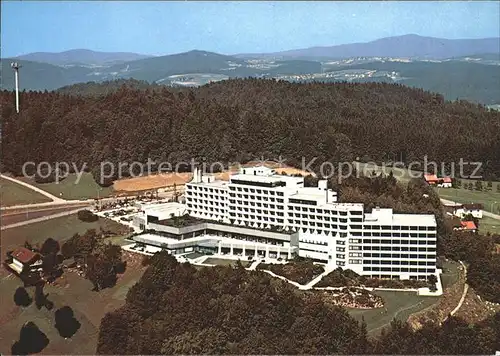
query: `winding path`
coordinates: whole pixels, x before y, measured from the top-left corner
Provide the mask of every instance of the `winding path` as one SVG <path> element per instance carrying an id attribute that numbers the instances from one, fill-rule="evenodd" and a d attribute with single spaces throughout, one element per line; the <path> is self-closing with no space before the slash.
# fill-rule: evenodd
<path id="1" fill-rule="evenodd" d="M 464 301 L 468 291 L 469 286 L 468 285 L 466 281 L 467 281 L 467 269 L 465 265 L 462 261 L 459 261 L 462 266 L 463 266 L 464 270 L 464 281 L 465 279 L 464 287 L 461 298 L 459 302 L 455 308 L 450 312 L 450 315 L 453 316 L 461 307 Z M 443 322 L 447 320 L 448 319 L 448 315 L 443 321 Z"/>

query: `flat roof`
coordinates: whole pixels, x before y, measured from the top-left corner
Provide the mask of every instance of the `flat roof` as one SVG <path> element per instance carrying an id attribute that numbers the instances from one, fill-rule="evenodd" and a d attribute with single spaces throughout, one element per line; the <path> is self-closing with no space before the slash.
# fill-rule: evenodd
<path id="1" fill-rule="evenodd" d="M 227 187 L 229 183 L 228 181 L 214 179 L 216 180 L 209 182 L 190 182 L 187 184 L 194 185 L 199 185 L 212 187 L 217 188 L 227 188 Z"/>
<path id="2" fill-rule="evenodd" d="M 430 214 L 393 214 L 393 223 L 396 225 L 404 225 L 408 224 L 422 226 L 436 226 L 436 220 L 434 215 Z"/>
<path id="3" fill-rule="evenodd" d="M 149 215 L 152 215 L 160 213 L 173 213 L 179 210 L 186 209 L 186 206 L 183 204 L 175 202 L 168 202 L 170 203 L 157 204 L 149 206 L 143 207 L 144 211 Z"/>
<path id="4" fill-rule="evenodd" d="M 380 209 L 378 211 L 373 209 L 372 213 L 366 213 L 364 216 L 364 223 L 371 223 L 384 224 L 398 226 L 436 226 L 436 220 L 434 215 L 430 214 L 393 214 L 392 209 Z"/>
<path id="5" fill-rule="evenodd" d="M 254 182 L 270 183 L 283 181 L 287 181 L 292 182 L 292 181 L 299 182 L 303 182 L 304 178 L 302 177 L 297 177 L 282 175 L 270 175 L 266 176 L 262 175 L 255 175 L 238 173 L 234 174 L 230 177 L 231 181 L 236 180 L 240 180 Z"/>

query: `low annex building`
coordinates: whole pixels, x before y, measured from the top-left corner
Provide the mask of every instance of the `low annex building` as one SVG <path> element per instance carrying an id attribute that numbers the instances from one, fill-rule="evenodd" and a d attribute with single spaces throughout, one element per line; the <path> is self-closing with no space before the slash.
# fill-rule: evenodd
<path id="1" fill-rule="evenodd" d="M 483 205 L 478 203 L 472 203 L 468 204 L 457 204 L 445 205 L 445 210 L 450 214 L 460 218 L 463 218 L 468 215 L 472 215 L 475 218 L 482 219 L 483 215 Z"/>

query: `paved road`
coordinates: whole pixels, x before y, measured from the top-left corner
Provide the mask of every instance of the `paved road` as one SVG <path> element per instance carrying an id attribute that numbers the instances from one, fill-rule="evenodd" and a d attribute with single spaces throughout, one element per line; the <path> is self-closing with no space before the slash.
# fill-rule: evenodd
<path id="1" fill-rule="evenodd" d="M 1 226 L 0 230 L 4 230 L 18 227 L 31 224 L 49 220 L 52 219 L 69 215 L 74 214 L 81 210 L 83 210 L 87 207 L 80 207 L 82 208 L 74 209 L 70 210 L 38 218 L 27 220 L 9 225 Z"/>
<path id="2" fill-rule="evenodd" d="M 39 203 L 31 204 L 17 205 L 5 207 L 1 207 L 0 210 L 4 211 L 5 210 L 11 210 L 31 208 L 41 208 L 45 207 L 54 208 L 62 207 L 66 205 L 77 205 L 88 206 L 94 202 L 94 200 L 87 200 L 83 201 L 73 200 L 66 200 L 68 201 L 60 202 L 53 202 Z"/>
<path id="3" fill-rule="evenodd" d="M 483 210 L 483 215 L 494 219 L 500 220 L 500 215 L 496 214 L 486 211 Z M 448 205 L 457 204 L 461 204 L 459 203 L 445 199 L 441 199 L 441 202 L 444 204 L 450 204 Z"/>

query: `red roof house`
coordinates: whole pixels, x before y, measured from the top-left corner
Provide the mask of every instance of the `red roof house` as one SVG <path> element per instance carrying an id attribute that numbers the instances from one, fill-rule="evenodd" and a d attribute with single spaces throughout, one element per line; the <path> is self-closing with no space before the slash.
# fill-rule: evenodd
<path id="1" fill-rule="evenodd" d="M 433 184 L 437 184 L 439 180 L 437 176 L 434 174 L 424 174 L 424 178 L 427 183 L 433 185 Z"/>
<path id="2" fill-rule="evenodd" d="M 460 230 L 465 231 L 474 232 L 478 229 L 473 221 L 461 221 L 460 223 L 460 227 L 456 227 L 455 230 Z"/>
<path id="3" fill-rule="evenodd" d="M 38 253 L 32 251 L 24 247 L 19 247 L 9 254 L 13 261 L 7 265 L 15 272 L 19 274 L 24 271 L 25 271 L 27 267 L 30 271 L 41 269 L 42 261 L 42 256 Z"/>

